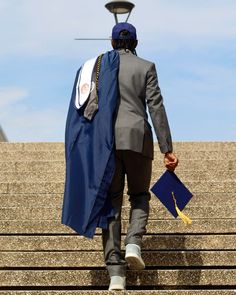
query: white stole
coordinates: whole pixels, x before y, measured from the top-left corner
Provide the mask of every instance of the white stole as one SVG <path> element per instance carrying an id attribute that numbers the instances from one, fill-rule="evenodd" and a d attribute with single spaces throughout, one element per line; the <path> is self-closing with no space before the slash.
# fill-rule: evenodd
<path id="1" fill-rule="evenodd" d="M 76 90 L 75 105 L 77 109 L 81 108 L 83 105 L 87 100 L 90 94 L 94 88 L 96 83 L 92 82 L 92 77 L 93 71 L 97 58 L 98 57 L 96 57 L 85 62 L 80 71 L 78 79 L 76 86 Z"/>

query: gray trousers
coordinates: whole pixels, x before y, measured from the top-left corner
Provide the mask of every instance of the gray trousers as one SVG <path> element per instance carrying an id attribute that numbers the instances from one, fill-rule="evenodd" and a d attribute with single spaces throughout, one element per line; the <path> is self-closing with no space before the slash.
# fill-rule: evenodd
<path id="1" fill-rule="evenodd" d="M 127 175 L 127 180 L 129 200 L 131 205 L 129 224 L 125 241 L 125 245 L 131 243 L 141 246 L 142 235 L 146 232 L 146 228 L 149 212 L 149 205 L 150 195 L 149 190 L 151 178 L 152 162 L 152 158 L 144 157 L 142 154 L 127 150 L 116 150 L 116 170 L 109 191 L 109 196 L 112 200 L 112 204 L 115 210 L 115 217 L 110 219 L 108 228 L 102 231 L 104 257 L 106 266 L 110 276 L 118 275 L 121 276 L 125 276 L 126 272 L 126 262 L 121 252 L 121 211 L 123 199 L 123 193 L 125 181 L 125 175 Z"/>

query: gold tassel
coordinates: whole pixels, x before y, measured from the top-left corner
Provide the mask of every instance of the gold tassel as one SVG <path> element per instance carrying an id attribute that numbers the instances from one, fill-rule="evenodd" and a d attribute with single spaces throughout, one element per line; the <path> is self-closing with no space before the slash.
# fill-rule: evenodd
<path id="1" fill-rule="evenodd" d="M 183 213 L 181 212 L 177 205 L 176 199 L 174 193 L 175 192 L 172 192 L 172 196 L 175 204 L 175 208 L 177 212 L 178 215 L 186 225 L 189 224 L 193 223 L 192 222 L 192 220 L 187 216 Z"/>

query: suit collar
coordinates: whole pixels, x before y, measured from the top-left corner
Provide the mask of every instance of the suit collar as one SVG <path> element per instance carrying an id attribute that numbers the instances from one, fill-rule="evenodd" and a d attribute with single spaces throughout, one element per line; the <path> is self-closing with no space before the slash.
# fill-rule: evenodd
<path id="1" fill-rule="evenodd" d="M 119 54 L 133 54 L 130 50 L 126 49 L 119 49 L 117 50 Z"/>

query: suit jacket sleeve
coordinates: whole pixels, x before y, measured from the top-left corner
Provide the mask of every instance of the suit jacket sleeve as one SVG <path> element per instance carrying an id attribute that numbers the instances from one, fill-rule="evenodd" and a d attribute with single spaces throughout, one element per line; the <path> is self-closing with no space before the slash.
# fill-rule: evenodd
<path id="1" fill-rule="evenodd" d="M 149 69 L 147 73 L 146 90 L 146 98 L 149 111 L 158 141 L 159 146 L 162 153 L 171 152 L 173 151 L 172 143 L 171 134 L 166 113 L 165 108 L 163 104 L 163 99 L 160 88 L 158 84 L 157 72 L 154 64 L 152 64 Z"/>

